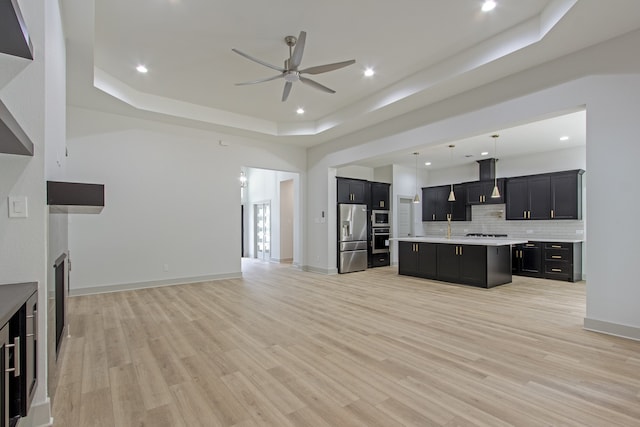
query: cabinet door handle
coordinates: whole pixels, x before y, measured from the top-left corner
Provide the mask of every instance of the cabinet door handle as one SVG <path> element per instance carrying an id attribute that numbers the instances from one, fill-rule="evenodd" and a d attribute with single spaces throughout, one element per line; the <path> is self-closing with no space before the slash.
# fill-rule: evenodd
<path id="1" fill-rule="evenodd" d="M 435 220 L 435 214 L 436 213 L 432 214 L 432 219 Z"/>
<path id="2" fill-rule="evenodd" d="M 560 259 L 563 257 L 559 255 L 555 255 L 551 257 L 553 258 L 551 259 Z"/>
<path id="3" fill-rule="evenodd" d="M 458 253 L 458 246 L 456 246 L 455 249 L 455 254 L 457 257 Z"/>
<path id="4" fill-rule="evenodd" d="M 551 245 L 552 249 L 553 248 L 561 249 L 563 247 L 560 245 Z"/>
<path id="5" fill-rule="evenodd" d="M 551 217 L 553 220 L 554 216 L 554 211 L 552 208 L 551 213 Z"/>
<path id="6" fill-rule="evenodd" d="M 561 269 L 553 268 L 552 267 L 552 271 L 555 272 L 562 272 L 562 271 Z"/>
<path id="7" fill-rule="evenodd" d="M 384 207 L 383 208 L 385 207 L 385 202 L 384 201 L 380 201 L 380 207 Z"/>
<path id="8" fill-rule="evenodd" d="M 520 250 L 520 257 L 522 260 L 523 256 L 523 252 L 524 251 Z"/>
<path id="9" fill-rule="evenodd" d="M 5 371 L 6 373 L 13 372 L 14 377 L 19 377 L 21 369 L 20 362 L 21 357 L 20 354 L 20 337 L 14 337 L 14 343 L 5 345 L 6 352 L 5 356 L 7 363 L 10 358 L 9 352 L 11 348 L 13 348 L 14 354 L 14 368 L 8 368 L 8 362 Z"/>
<path id="10" fill-rule="evenodd" d="M 530 247 L 534 247 L 537 245 L 533 244 L 527 244 L 525 246 Z"/>
<path id="11" fill-rule="evenodd" d="M 460 246 L 460 254 L 462 257 L 463 253 L 463 248 L 464 247 Z"/>
<path id="12" fill-rule="evenodd" d="M 523 211 L 523 218 L 526 219 L 527 217 L 527 212 L 525 211 Z"/>

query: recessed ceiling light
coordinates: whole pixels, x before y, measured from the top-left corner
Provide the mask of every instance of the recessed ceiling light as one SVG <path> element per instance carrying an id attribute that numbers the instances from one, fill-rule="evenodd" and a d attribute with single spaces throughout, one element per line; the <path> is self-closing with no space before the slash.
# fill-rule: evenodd
<path id="1" fill-rule="evenodd" d="M 564 141 L 569 140 L 569 137 L 567 136 L 562 136 L 561 138 L 560 136 L 560 141 Z"/>
<path id="2" fill-rule="evenodd" d="M 431 164 L 431 162 L 425 162 L 426 167 L 427 166 L 430 166 Z"/>
<path id="3" fill-rule="evenodd" d="M 136 68 L 136 69 L 139 73 L 143 73 L 143 74 L 148 72 L 148 69 L 143 65 L 138 65 Z"/>
<path id="4" fill-rule="evenodd" d="M 489 152 L 483 151 L 485 152 L 481 152 L 481 156 L 485 156 L 489 154 Z"/>
<path id="5" fill-rule="evenodd" d="M 371 68 L 366 68 L 364 72 L 364 76 L 369 77 L 373 76 L 375 73 L 373 69 Z"/>
<path id="6" fill-rule="evenodd" d="M 481 11 L 482 10 L 484 12 L 488 12 L 492 10 L 496 7 L 496 2 L 493 0 L 487 0 L 483 3 Z"/>
<path id="7" fill-rule="evenodd" d="M 299 107 L 296 111 L 296 113 L 300 115 L 304 114 L 305 110 L 301 107 Z"/>

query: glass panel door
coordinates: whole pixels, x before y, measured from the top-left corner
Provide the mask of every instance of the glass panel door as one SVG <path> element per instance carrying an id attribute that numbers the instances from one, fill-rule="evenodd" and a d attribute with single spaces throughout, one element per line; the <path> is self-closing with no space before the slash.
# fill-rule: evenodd
<path id="1" fill-rule="evenodd" d="M 254 204 L 254 210 L 255 250 L 255 257 L 259 259 L 266 260 L 270 260 L 270 203 Z"/>

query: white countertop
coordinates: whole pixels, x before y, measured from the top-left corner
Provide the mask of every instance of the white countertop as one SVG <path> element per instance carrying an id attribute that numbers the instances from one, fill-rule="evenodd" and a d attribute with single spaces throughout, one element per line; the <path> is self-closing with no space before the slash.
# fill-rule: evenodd
<path id="1" fill-rule="evenodd" d="M 423 236 L 421 237 L 409 237 L 391 238 L 390 240 L 400 241 L 433 243 L 456 244 L 472 245 L 491 246 L 500 246 L 527 243 L 530 240 L 522 238 L 497 238 L 475 237 L 453 236 L 449 239 L 445 237 L 427 236 Z"/>
<path id="2" fill-rule="evenodd" d="M 579 243 L 584 242 L 584 238 L 577 239 L 555 238 L 541 238 L 535 237 L 531 236 L 533 237 L 515 237 L 513 238 L 520 239 L 525 239 L 532 242 L 548 242 L 569 243 Z"/>

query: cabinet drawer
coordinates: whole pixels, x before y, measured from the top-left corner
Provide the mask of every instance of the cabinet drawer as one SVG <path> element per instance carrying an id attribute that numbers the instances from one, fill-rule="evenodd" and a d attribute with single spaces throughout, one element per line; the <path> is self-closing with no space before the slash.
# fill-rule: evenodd
<path id="1" fill-rule="evenodd" d="M 572 258 L 571 251 L 567 250 L 559 249 L 545 249 L 545 261 L 558 261 L 571 262 Z"/>
<path id="2" fill-rule="evenodd" d="M 561 249 L 568 250 L 572 249 L 573 245 L 573 243 L 567 243 L 551 242 L 547 242 L 543 245 L 545 249 L 555 249 L 553 250 Z"/>
<path id="3" fill-rule="evenodd" d="M 372 257 L 372 267 L 376 267 L 389 266 L 390 264 L 390 258 L 389 253 L 385 253 L 387 254 L 373 254 Z"/>
<path id="4" fill-rule="evenodd" d="M 563 275 L 568 277 L 572 271 L 572 265 L 566 262 L 560 261 L 545 261 L 545 274 L 552 275 Z"/>

